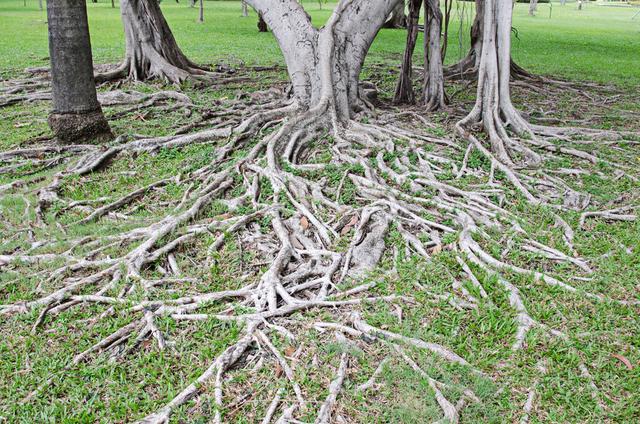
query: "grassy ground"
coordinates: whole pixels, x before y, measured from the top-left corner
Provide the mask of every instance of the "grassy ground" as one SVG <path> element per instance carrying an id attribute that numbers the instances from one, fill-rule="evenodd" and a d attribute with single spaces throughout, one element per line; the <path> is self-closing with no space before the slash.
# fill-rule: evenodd
<path id="1" fill-rule="evenodd" d="M 640 18 L 632 19 L 638 8 L 600 7 L 590 3 L 583 11 L 577 11 L 575 4 L 569 3 L 563 7 L 555 3 L 550 11 L 550 4 L 540 4 L 537 17 L 529 17 L 527 4 L 517 4 L 514 21 L 518 36 L 514 41 L 513 52 L 515 59 L 527 68 L 538 73 L 560 76 L 571 79 L 637 85 L 640 77 L 636 58 L 640 49 Z M 198 9 L 167 0 L 162 3 L 162 8 L 180 45 L 188 56 L 199 62 L 210 63 L 220 60 L 262 64 L 279 62 L 282 57 L 272 36 L 256 32 L 256 18 L 241 18 L 238 2 L 220 1 L 205 1 L 205 23 L 197 23 Z M 22 69 L 28 66 L 46 66 L 48 54 L 46 39 L 46 11 L 39 11 L 36 0 L 29 0 L 25 8 L 21 0 L 0 0 L 0 26 L 4 30 L 0 44 L 0 72 L 5 73 Z M 116 62 L 123 56 L 123 35 L 118 9 L 112 9 L 109 0 L 100 0 L 99 4 L 87 2 L 95 63 Z M 469 22 L 473 16 L 473 2 L 459 2 L 454 5 L 451 27 L 451 44 L 447 60 L 454 61 L 467 51 Z M 374 44 L 369 61 L 382 61 L 402 54 L 404 31 L 383 31 Z M 318 25 L 328 19 L 330 2 L 320 12 L 316 1 L 304 0 L 305 7 Z M 463 41 L 459 43 L 459 31 L 462 23 Z"/>
<path id="2" fill-rule="evenodd" d="M 516 326 L 507 295 L 492 275 L 478 275 L 490 295 L 475 311 L 461 311 L 416 289 L 418 285 L 433 293 L 448 294 L 453 281 L 461 278 L 453 252 L 444 250 L 427 263 L 415 257 L 406 257 L 395 276 L 389 276 L 390 256 L 366 279 L 377 283 L 374 293 L 412 295 L 418 304 L 402 306 L 402 321 L 394 304 L 375 303 L 364 306 L 361 312 L 372 325 L 446 345 L 486 373 L 484 377 L 440 362 L 421 351 L 411 351 L 413 357 L 430 375 L 450 385 L 444 395 L 457 400 L 463 387 L 472 387 L 482 402 L 465 407 L 464 422 L 518 422 L 528 389 L 540 378 L 532 422 L 631 423 L 640 421 L 640 322 L 637 309 L 607 302 L 597 303 L 544 286 L 528 277 L 510 275 L 526 299 L 532 317 L 570 334 L 569 340 L 549 339 L 537 328 L 529 334 L 525 348 L 514 355 L 510 348 Z M 128 322 L 125 317 L 86 325 L 85 321 L 105 308 L 92 305 L 64 312 L 35 335 L 29 332 L 39 311 L 0 322 L 0 422 L 125 422 L 138 419 L 161 407 L 195 378 L 240 333 L 237 326 L 213 320 L 192 325 L 164 319 L 157 324 L 175 343 L 176 348 L 159 353 L 151 342 L 125 360 L 111 361 L 101 356 L 65 371 L 71 357 Z M 637 63 L 640 46 L 640 22 L 630 20 L 635 9 L 588 7 L 581 12 L 554 4 L 551 19 L 544 3 L 537 17 L 526 16 L 526 5 L 518 5 L 515 22 L 520 38 L 514 42 L 514 58 L 531 71 L 581 80 L 613 82 L 627 89 L 608 106 L 576 100 L 576 93 L 564 92 L 553 100 L 518 89 L 515 102 L 533 116 L 554 107 L 551 117 L 586 120 L 593 127 L 640 130 L 640 74 Z M 638 299 L 640 272 L 640 222 L 609 222 L 588 220 L 586 230 L 576 232 L 575 247 L 596 271 L 585 281 L 575 268 L 540 260 L 518 248 L 522 241 L 517 231 L 494 235 L 512 246 L 505 256 L 509 262 L 545 271 L 588 290 L 618 299 Z M 355 387 L 366 380 L 389 350 L 373 343 L 353 352 L 352 370 L 338 412 L 353 422 L 408 423 L 437 421 L 441 414 L 426 381 L 404 364 L 394 360 L 384 369 L 377 389 L 364 395 L 355 393 Z M 270 64 L 281 60 L 272 36 L 255 31 L 255 19 L 240 19 L 238 2 L 206 2 L 206 23 L 196 24 L 196 10 L 165 0 L 162 6 L 181 46 L 195 61 Z M 0 197 L 0 255 L 29 245 L 29 230 L 37 238 L 110 235 L 135 224 L 154 220 L 172 210 L 164 202 L 182 198 L 185 187 L 171 185 L 138 203 L 132 222 L 99 221 L 85 226 L 70 225 L 81 216 L 52 209 L 43 228 L 15 231 L 34 216 L 23 216 L 28 201 L 35 204 L 34 194 Z M 216 144 L 120 158 L 106 171 L 69 182 L 62 195 L 71 200 L 115 198 L 153 181 L 196 169 L 211 160 Z M 34 1 L 25 9 L 20 1 L 0 0 L 0 73 L 13 76 L 24 67 L 47 65 L 46 27 Z M 308 400 L 323 400 L 343 346 L 308 328 L 315 320 L 332 320 L 333 311 L 319 311 L 291 316 L 301 330 L 298 342 L 306 347 L 295 371 Z M 258 420 L 274 393 L 273 369 L 266 368 L 256 376 L 244 370 L 234 371 L 225 391 L 225 422 L 249 423 Z M 29 138 L 48 135 L 46 124 L 47 102 L 0 108 L 0 150 L 23 146 Z M 587 165 L 589 172 L 570 182 L 605 207 L 614 207 L 621 201 L 639 203 L 640 183 L 629 178 L 611 179 L 613 171 L 606 165 Z M 117 11 L 104 1 L 89 5 L 95 60 L 99 62 L 117 62 L 122 55 L 122 35 Z M 232 289 L 244 267 L 256 258 L 230 240 L 217 258 L 216 265 L 198 275 L 198 291 Z M 180 113 L 166 114 L 149 111 L 131 113 L 110 122 L 117 134 L 165 135 L 193 119 Z M 51 264 L 0 269 L 0 304 L 28 300 L 37 295 L 34 290 Z M 526 218 L 522 224 L 527 233 L 560 249 L 564 245 L 548 209 L 530 207 L 515 196 L 504 207 Z M 369 62 L 397 63 L 405 33 L 391 30 L 380 33 Z M 212 390 L 206 390 L 203 396 L 178 411 L 175 422 L 207 422 L 214 406 Z M 185 88 L 185 92 L 203 109 L 210 107 L 213 99 L 232 97 L 239 88 L 223 90 Z M 177 256 L 182 270 L 188 270 L 211 239 L 205 239 Z M 395 75 L 367 69 L 388 96 Z M 53 385 L 24 405 L 18 401 L 52 376 Z M 433 133 L 447 134 L 451 125 L 443 114 L 428 116 L 437 126 Z M 586 363 L 601 394 L 595 398 L 578 366 Z M 624 153 L 616 147 L 594 146 L 600 156 L 614 161 Z M 552 171 L 575 165 L 563 157 L 545 165 Z M 321 176 L 336 185 L 344 170 L 331 169 Z M 467 108 L 474 95 L 468 89 L 453 99 Z M 329 14 L 308 1 L 314 20 L 324 20 Z M 488 168 L 485 159 L 473 155 L 469 167 Z M 579 213 L 562 213 L 566 221 L 577 229 Z M 148 92 L 161 86 L 142 84 L 124 87 Z M 226 211 L 216 203 L 206 215 L 215 218 Z M 52 171 L 40 172 L 36 168 L 19 170 L 50 178 Z M 16 175 L 0 173 L 0 185 L 13 181 Z M 503 246 L 490 244 L 484 247 L 499 257 Z M 549 371 L 541 378 L 536 366 L 545 360 Z M 387 243 L 400 244 L 398 232 L 390 231 Z M 341 202 L 354 202 L 346 185 Z M 285 338 L 276 340 L 283 352 L 290 349 Z M 459 55 L 457 44 L 452 42 L 450 61 Z M 626 147 L 640 164 L 638 147 Z M 628 359 L 633 369 L 627 368 L 615 354 Z M 312 421 L 314 408 L 299 420 Z M 271 76 L 257 84 L 268 87 Z M 244 397 L 244 402 L 234 407 L 233 400 Z M 463 179 L 462 187 L 477 182 Z M 118 111 L 107 107 L 107 116 Z"/>

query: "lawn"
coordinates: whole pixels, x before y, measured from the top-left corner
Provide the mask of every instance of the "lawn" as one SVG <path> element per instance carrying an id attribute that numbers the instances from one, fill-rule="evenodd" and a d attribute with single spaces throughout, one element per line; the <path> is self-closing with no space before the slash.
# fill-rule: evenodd
<path id="1" fill-rule="evenodd" d="M 589 218 L 581 227 L 579 211 L 561 211 L 562 218 L 575 230 L 574 247 L 595 272 L 588 274 L 568 264 L 550 261 L 522 248 L 528 241 L 518 227 L 487 228 L 482 248 L 510 263 L 549 274 L 580 289 L 575 294 L 544 284 L 530 275 L 504 272 L 523 297 L 530 315 L 546 326 L 532 328 L 521 351 L 511 349 L 517 325 L 509 294 L 495 275 L 473 268 L 488 296 L 483 299 L 459 269 L 455 251 L 448 249 L 458 234 L 448 234 L 429 262 L 405 249 L 401 232 L 392 225 L 385 242 L 398 250 L 386 253 L 379 267 L 359 281 L 344 280 L 340 290 L 371 282 L 371 296 L 412 296 L 414 303 L 367 302 L 358 309 L 369 324 L 410 337 L 439 343 L 459 353 L 482 373 L 441 361 L 425 350 L 406 349 L 423 370 L 446 385 L 445 397 L 460 400 L 465 388 L 471 388 L 481 401 L 464 406 L 461 422 L 519 422 L 532 387 L 537 393 L 530 423 L 631 423 L 640 422 L 640 308 L 611 301 L 596 302 L 585 297 L 583 290 L 613 299 L 640 300 L 640 222 Z M 242 325 L 213 318 L 193 323 L 160 317 L 155 324 L 168 338 L 170 348 L 159 352 L 152 337 L 123 357 L 117 355 L 128 346 L 92 354 L 76 366 L 73 357 L 130 322 L 127 305 L 115 305 L 112 315 L 96 320 L 107 305 L 82 304 L 49 317 L 32 332 L 40 310 L 8 317 L 0 315 L 0 423 L 104 423 L 136 421 L 162 407 L 207 368 L 212 360 L 239 337 Z M 588 6 L 577 12 L 575 4 L 540 4 L 537 17 L 529 17 L 527 4 L 516 5 L 513 58 L 531 72 L 569 80 L 613 84 L 615 92 L 585 85 L 585 90 L 551 88 L 553 96 L 514 86 L 514 103 L 532 119 L 554 119 L 601 129 L 626 129 L 640 134 L 640 18 L 631 19 L 639 8 Z M 314 322 L 338 320 L 339 309 L 320 309 L 296 313 L 277 322 L 295 328 L 296 343 L 274 330 L 273 342 L 290 360 L 310 408 L 295 418 L 312 423 L 344 351 L 352 358 L 336 412 L 351 423 L 435 423 L 442 415 L 428 381 L 396 357 L 387 344 L 370 342 L 366 337 L 347 347 L 313 328 Z M 93 248 L 82 244 L 72 247 L 69 239 L 105 239 L 175 213 L 191 188 L 174 181 L 129 205 L 129 219 L 105 219 L 79 226 L 84 211 L 53 204 L 39 224 L 34 226 L 37 190 L 67 165 L 42 170 L 36 160 L 13 170 L 0 166 L 0 257 L 19 251 L 38 253 L 75 251 L 86 254 Z M 283 59 L 271 34 L 257 33 L 255 16 L 241 18 L 239 1 L 205 1 L 205 23 L 196 22 L 198 9 L 166 0 L 161 6 L 181 48 L 195 62 L 258 65 L 280 64 Z M 101 171 L 67 179 L 59 197 L 86 205 L 114 200 L 161 179 L 184 175 L 211 164 L 222 143 L 215 142 L 137 154 L 122 154 Z M 588 194 L 594 208 L 611 209 L 625 204 L 640 207 L 640 138 L 636 133 L 619 142 L 595 143 L 579 138 L 559 142 L 597 154 L 603 161 L 594 164 L 567 156 L 550 156 L 543 170 L 564 180 L 569 188 Z M 124 112 L 121 107 L 104 108 L 116 135 L 169 136 L 207 112 L 225 113 L 225 102 L 240 98 L 241 91 L 283 86 L 281 71 L 250 72 L 251 83 L 226 87 L 181 87 L 194 103 L 192 110 L 151 108 Z M 230 236 L 210 264 L 204 254 L 217 235 L 210 233 L 175 253 L 177 265 L 196 282 L 151 290 L 151 295 L 166 300 L 196 293 L 238 289 L 248 268 L 264 272 L 268 263 Z M 34 0 L 0 0 L 0 77 L 17 78 L 24 68 L 48 65 L 45 15 Z M 282 397 L 289 403 L 296 399 L 281 369 L 271 363 L 254 369 L 253 350 L 225 379 L 223 422 L 258 423 L 279 387 L 288 387 Z M 0 108 L 0 151 L 31 146 L 50 136 L 46 121 L 49 102 L 33 102 Z M 0 264 L 0 305 L 31 300 L 55 288 L 58 280 L 46 278 L 61 262 Z M 531 238 L 566 252 L 563 230 L 555 224 L 555 208 L 530 205 L 513 189 L 499 203 Z M 117 63 L 124 49 L 119 13 L 108 0 L 87 3 L 95 63 Z M 382 30 L 367 61 L 370 66 L 364 72 L 378 84 L 382 98 L 390 98 L 405 37 L 403 30 Z M 308 172 L 336 193 L 337 203 L 359 207 L 353 184 L 342 176 L 362 170 L 345 164 Z M 452 63 L 467 52 L 472 2 L 455 3 L 447 62 Z M 201 396 L 178 409 L 171 422 L 208 423 L 216 407 L 211 382 Z M 472 107 L 475 88 L 452 82 L 446 84 L 453 103 L 452 116 Z M 433 137 L 449 136 L 454 122 L 447 113 L 425 114 L 431 125 L 427 131 Z M 469 310 L 452 305 L 452 287 L 461 282 L 479 301 L 477 309 Z M 443 164 L 442 181 L 465 190 L 477 190 L 480 179 L 471 173 L 459 179 Z M 326 21 L 332 4 L 304 1 L 315 23 Z M 154 83 L 123 83 L 120 88 L 148 93 L 177 88 Z M 231 214 L 225 202 L 214 201 L 200 218 L 216 220 Z M 383 367 L 374 390 L 357 392 L 385 356 L 393 358 Z M 468 157 L 468 167 L 483 176 L 491 166 L 476 150 Z M 329 140 L 318 140 L 317 163 L 332 162 Z M 100 255 L 116 257 L 129 247 L 113 243 Z M 19 178 L 27 178 L 31 185 L 23 190 L 4 190 Z M 256 139 L 228 159 L 232 165 L 249 152 Z M 211 302 L 204 311 L 218 314 L 230 304 Z M 332 248 L 345 250 L 351 239 L 342 233 Z M 150 295 L 136 287 L 128 301 L 138 302 Z M 455 163 L 463 161 L 464 149 L 446 152 Z M 380 150 L 389 163 L 400 160 L 399 154 Z M 565 332 L 566 337 L 549 337 L 548 328 Z M 154 270 L 145 273 L 145 279 L 163 278 Z M 266 218 L 255 223 L 260 229 L 271 228 Z M 625 163 L 621 176 L 615 162 Z M 51 242 L 45 249 L 34 240 Z M 113 292 L 127 288 L 120 281 Z M 260 197 L 269 195 L 268 184 Z M 81 293 L 93 295 L 95 287 Z"/>
<path id="2" fill-rule="evenodd" d="M 551 8 L 549 4 L 540 4 L 537 17 L 529 17 L 527 4 L 517 4 L 514 20 L 517 36 L 514 40 L 513 54 L 518 63 L 537 73 L 560 76 L 567 79 L 612 82 L 622 85 L 637 85 L 640 80 L 637 59 L 640 49 L 640 18 L 632 19 L 638 8 L 602 7 L 590 4 L 581 11 L 577 11 L 574 2 L 563 7 L 556 3 Z M 179 44 L 190 58 L 202 63 L 222 61 L 267 64 L 280 62 L 282 58 L 275 41 L 270 35 L 256 32 L 256 17 L 242 18 L 238 2 L 222 1 L 205 1 L 205 23 L 197 23 L 198 10 L 187 6 L 185 0 L 181 4 L 168 0 L 162 2 L 162 8 Z M 0 73 L 20 71 L 25 67 L 46 65 L 48 54 L 46 39 L 46 11 L 38 11 L 38 2 L 30 0 L 25 8 L 22 0 L 0 0 L 0 25 L 3 35 L 0 45 Z M 109 1 L 101 0 L 97 3 L 87 2 L 95 63 L 117 62 L 123 56 L 124 40 L 118 9 L 113 9 Z M 454 61 L 468 50 L 468 27 L 473 16 L 473 2 L 457 2 L 453 9 L 448 62 Z M 401 57 L 405 32 L 398 30 L 381 31 L 373 46 L 369 61 L 380 61 Z M 304 4 L 317 25 L 327 20 L 332 3 L 325 4 L 320 11 L 316 1 L 305 0 Z M 463 34 L 461 44 L 459 34 L 461 26 Z"/>

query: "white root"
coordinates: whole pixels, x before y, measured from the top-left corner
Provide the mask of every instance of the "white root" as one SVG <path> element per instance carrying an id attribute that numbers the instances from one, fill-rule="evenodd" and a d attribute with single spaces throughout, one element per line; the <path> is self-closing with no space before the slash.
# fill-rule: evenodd
<path id="1" fill-rule="evenodd" d="M 417 365 L 401 348 L 396 345 L 393 345 L 398 354 L 411 366 L 411 368 L 428 381 L 430 387 L 433 391 L 437 401 L 444 415 L 444 422 L 455 423 L 459 423 L 459 416 L 457 408 L 444 396 L 439 387 L 443 384 L 432 378 Z"/>
<path id="2" fill-rule="evenodd" d="M 331 383 L 329 387 L 329 393 L 321 407 L 318 415 L 315 421 L 315 424 L 329 424 L 331 420 L 332 411 L 336 403 L 337 397 L 341 390 L 346 374 L 348 363 L 348 354 L 344 352 L 341 356 L 340 363 L 335 379 Z"/>
<path id="3" fill-rule="evenodd" d="M 539 371 L 540 376 L 536 378 L 532 386 L 529 390 L 527 395 L 527 399 L 524 405 L 523 410 L 523 415 L 520 420 L 520 424 L 529 424 L 530 416 L 534 408 L 537 395 L 536 392 L 538 386 L 540 382 L 540 378 L 544 377 L 549 369 L 545 363 L 540 362 L 537 367 Z"/>
<path id="4" fill-rule="evenodd" d="M 382 372 L 387 363 L 390 361 L 390 357 L 385 357 L 379 364 L 374 371 L 371 377 L 364 383 L 358 386 L 356 389 L 357 392 L 362 392 L 367 390 L 373 387 L 377 378 Z"/>

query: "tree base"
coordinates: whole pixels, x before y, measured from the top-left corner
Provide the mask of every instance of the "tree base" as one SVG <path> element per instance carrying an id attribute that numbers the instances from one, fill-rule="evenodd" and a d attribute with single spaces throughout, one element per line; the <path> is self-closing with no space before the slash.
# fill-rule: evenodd
<path id="1" fill-rule="evenodd" d="M 101 110 L 99 109 L 94 111 L 82 113 L 51 113 L 48 119 L 49 125 L 58 140 L 64 143 L 93 142 L 104 142 L 112 139 L 113 135 L 109 126 Z"/>

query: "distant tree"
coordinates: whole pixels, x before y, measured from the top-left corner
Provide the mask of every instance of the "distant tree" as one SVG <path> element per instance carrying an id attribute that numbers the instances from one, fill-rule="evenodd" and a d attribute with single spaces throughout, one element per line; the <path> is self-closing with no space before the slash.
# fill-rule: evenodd
<path id="1" fill-rule="evenodd" d="M 530 16 L 535 16 L 535 12 L 537 11 L 538 0 L 530 0 L 529 13 Z"/>
<path id="2" fill-rule="evenodd" d="M 161 78 L 172 83 L 179 83 L 191 77 L 206 75 L 206 70 L 189 60 L 180 49 L 163 15 L 157 0 L 120 0 L 121 15 L 125 34 L 126 51 L 123 63 L 115 70 L 95 76 L 98 81 L 102 81 L 125 77 L 135 80 L 141 81 L 153 78 Z"/>
<path id="3" fill-rule="evenodd" d="M 424 77 L 423 98 L 426 109 L 431 111 L 440 109 L 445 106 L 447 101 L 444 89 L 444 80 L 442 58 L 441 36 L 443 15 L 440 8 L 440 4 L 439 0 L 424 0 L 425 20 L 424 55 L 425 58 L 424 67 Z"/>
<path id="4" fill-rule="evenodd" d="M 413 103 L 415 99 L 412 83 L 413 65 L 413 55 L 419 31 L 418 27 L 420 11 L 422 4 L 422 0 L 408 0 L 409 13 L 407 19 L 407 39 L 399 78 L 396 87 L 394 99 L 394 103 Z"/>
<path id="5" fill-rule="evenodd" d="M 93 70 L 92 56 L 88 26 L 85 0 L 47 0 L 47 13 L 53 99 L 53 109 L 49 117 L 49 124 L 56 137 L 61 141 L 74 143 L 90 140 L 105 140 L 113 137 L 110 128 L 104 116 L 97 98 Z"/>

